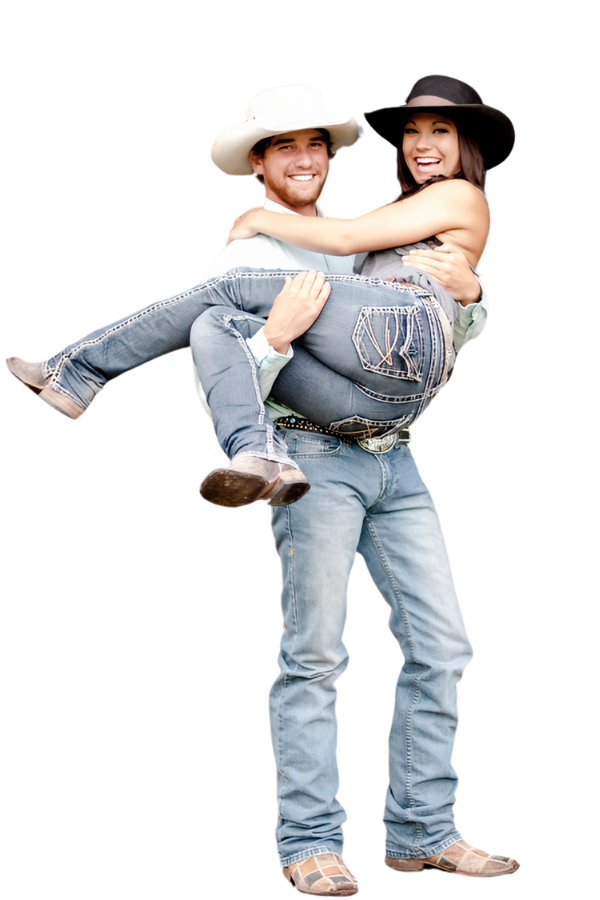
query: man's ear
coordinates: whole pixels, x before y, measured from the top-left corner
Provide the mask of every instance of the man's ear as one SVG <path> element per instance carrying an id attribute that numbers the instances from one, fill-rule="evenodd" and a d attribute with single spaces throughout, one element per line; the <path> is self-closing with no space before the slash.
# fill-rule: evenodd
<path id="1" fill-rule="evenodd" d="M 257 155 L 252 149 L 249 154 L 249 161 L 253 169 L 254 173 L 260 175 L 264 175 L 263 166 L 263 157 Z"/>

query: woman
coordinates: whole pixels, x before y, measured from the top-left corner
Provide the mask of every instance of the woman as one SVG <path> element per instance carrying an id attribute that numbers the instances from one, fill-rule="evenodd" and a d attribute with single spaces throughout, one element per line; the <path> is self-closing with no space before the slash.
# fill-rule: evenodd
<path id="1" fill-rule="evenodd" d="M 296 359 L 287 365 L 275 383 L 272 394 L 311 422 L 299 422 L 298 417 L 279 418 L 279 425 L 361 438 L 394 434 L 414 421 L 449 377 L 455 358 L 451 336 L 457 305 L 435 280 L 404 264 L 404 259 L 426 240 L 456 244 L 475 268 L 485 245 L 489 228 L 489 212 L 483 191 L 486 169 L 501 162 L 510 152 L 514 139 L 513 127 L 502 113 L 479 105 L 480 98 L 466 85 L 437 75 L 416 82 L 405 107 L 379 110 L 366 116 L 372 127 L 398 147 L 398 170 L 403 193 L 397 202 L 351 221 L 278 215 L 259 208 L 237 219 L 230 238 L 245 239 L 259 232 L 309 250 L 332 254 L 369 252 L 361 273 L 380 282 L 336 276 L 316 278 L 311 286 L 316 304 L 323 304 L 330 286 L 332 293 L 315 325 L 296 342 Z M 268 484 L 268 468 L 259 469 L 256 458 L 275 461 L 270 424 L 252 386 L 249 367 L 230 310 L 213 308 L 197 320 L 191 338 L 197 368 L 210 403 L 220 444 L 233 461 L 229 469 L 217 469 L 202 483 L 201 494 L 214 502 L 235 505 L 273 494 L 273 483 Z M 279 474 L 277 504 L 301 491 L 301 476 L 291 468 Z M 272 281 L 275 274 L 248 273 L 244 296 Z"/>
<path id="2" fill-rule="evenodd" d="M 316 424 L 355 439 L 389 434 L 411 425 L 446 383 L 453 363 L 452 328 L 457 304 L 434 279 L 403 263 L 401 255 L 418 241 L 448 237 L 476 267 L 488 237 L 489 217 L 485 195 L 485 165 L 507 158 L 515 135 L 509 118 L 482 103 L 470 86 L 446 76 L 425 76 L 413 86 L 403 107 L 388 107 L 365 114 L 368 124 L 398 149 L 398 177 L 403 199 L 349 221 L 271 215 L 262 209 L 248 212 L 232 230 L 231 238 L 243 238 L 260 230 L 304 246 L 330 247 L 332 253 L 370 252 L 360 276 L 329 276 L 325 288 L 332 292 L 315 324 L 296 343 L 294 359 L 284 367 L 274 387 L 274 396 Z M 72 418 L 81 416 L 102 384 L 131 367 L 185 345 L 191 330 L 198 337 L 224 312 L 217 309 L 227 300 L 235 307 L 268 316 L 275 297 L 286 290 L 286 273 L 247 271 L 192 287 L 180 297 L 193 296 L 195 314 L 188 322 L 176 317 L 179 294 L 94 331 L 41 364 L 7 357 L 7 368 L 25 383 L 41 390 L 38 397 Z M 247 505 L 261 497 L 276 505 L 296 500 L 309 488 L 276 434 L 266 449 L 250 426 L 245 435 L 244 456 L 276 460 L 288 473 L 278 472 L 275 481 L 256 474 L 234 476 L 247 485 L 240 495 L 228 493 L 223 505 Z M 235 441 L 230 438 L 240 427 L 228 417 L 234 403 L 248 413 L 251 405 L 240 403 L 244 388 L 252 378 L 243 353 L 239 379 L 228 384 L 217 378 L 221 360 L 215 363 L 212 342 L 200 343 L 202 352 L 193 357 L 203 385 L 224 399 L 211 403 L 218 441 L 231 461 L 229 470 L 215 470 L 208 480 L 231 482 L 235 465 Z M 131 345 L 132 319 L 149 321 L 154 316 L 148 340 Z M 242 350 L 234 343 L 227 353 L 233 357 Z M 265 412 L 259 403 L 254 416 L 264 418 Z M 267 483 L 279 493 L 263 492 Z"/>

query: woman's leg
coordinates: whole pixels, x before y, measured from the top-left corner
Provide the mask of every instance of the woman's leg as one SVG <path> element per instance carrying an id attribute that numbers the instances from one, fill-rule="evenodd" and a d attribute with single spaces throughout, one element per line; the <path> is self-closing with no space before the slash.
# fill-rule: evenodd
<path id="1" fill-rule="evenodd" d="M 434 395 L 447 380 L 453 336 L 437 313 L 438 303 L 421 289 L 348 275 L 327 275 L 331 293 L 321 313 L 312 326 L 294 345 L 303 347 L 329 370 L 348 379 L 355 387 L 351 404 L 345 403 L 343 417 L 328 380 L 321 390 L 322 396 L 312 403 L 321 413 L 319 424 L 330 424 L 351 417 L 382 421 L 399 418 L 399 405 L 415 404 Z M 269 272 L 248 269 L 231 272 L 202 286 L 202 293 L 207 295 L 207 305 L 228 305 L 261 316 L 267 316 L 275 298 L 284 286 L 287 272 Z M 298 380 L 294 391 L 291 376 L 292 369 L 288 363 L 275 385 L 274 395 L 299 412 L 303 397 L 304 387 Z M 319 390 L 321 384 L 310 380 L 311 391 Z"/>
<path id="2" fill-rule="evenodd" d="M 299 414 L 342 433 L 364 437 L 405 426 L 420 413 L 438 387 L 444 359 L 443 339 L 435 315 L 419 292 L 400 290 L 342 276 L 331 276 L 332 293 L 321 314 L 310 330 L 295 345 L 295 357 L 280 373 L 272 389 L 273 396 Z M 254 453 L 272 459 L 273 427 L 265 412 L 246 338 L 261 326 L 261 320 L 232 312 L 229 307 L 212 307 L 194 323 L 191 342 L 198 373 L 209 401 L 219 441 L 230 459 L 240 453 Z M 243 273 L 229 283 L 251 304 L 253 292 L 264 289 L 261 272 Z M 277 281 L 269 274 L 270 283 Z"/>
<path id="3" fill-rule="evenodd" d="M 150 360 L 187 346 L 189 342 L 189 331 L 194 320 L 204 310 L 198 286 L 140 310 L 92 333 L 66 347 L 43 364 L 51 389 L 69 397 L 85 409 L 108 381 Z"/>
<path id="4" fill-rule="evenodd" d="M 339 415 L 330 409 L 323 409 L 321 417 L 339 423 L 348 418 L 360 417 L 359 405 L 366 410 L 362 418 L 387 420 L 399 417 L 389 411 L 398 403 L 415 403 L 417 415 L 439 386 L 445 358 L 443 338 L 438 320 L 421 291 L 371 282 L 359 276 L 328 276 L 333 291 L 319 318 L 299 342 L 313 357 L 335 372 L 358 384 L 357 392 L 365 398 L 356 396 L 354 408 Z M 108 380 L 151 359 L 188 345 L 191 327 L 195 319 L 211 306 L 224 306 L 263 317 L 268 316 L 274 299 L 284 285 L 286 273 L 257 270 L 235 270 L 169 299 L 152 305 L 103 329 L 92 333 L 42 364 L 42 371 L 46 385 L 44 390 L 64 395 L 84 410 Z M 308 404 L 312 405 L 313 386 L 309 386 Z M 386 410 L 385 414 L 374 413 L 379 407 Z"/>
<path id="5" fill-rule="evenodd" d="M 225 307 L 213 307 L 197 318 L 191 329 L 190 344 L 196 368 L 213 417 L 213 422 L 220 445 L 230 459 L 243 454 L 258 456 L 273 461 L 290 463 L 285 443 L 279 436 L 266 410 L 261 394 L 256 363 L 246 341 L 265 325 L 265 319 Z"/>
<path id="6" fill-rule="evenodd" d="M 189 345 L 190 331 L 194 321 L 215 301 L 223 305 L 230 303 L 229 295 L 220 291 L 220 278 L 194 287 L 189 290 L 149 306 L 106 327 L 95 331 L 66 348 L 44 363 L 44 374 L 49 376 L 49 385 L 52 389 L 69 397 L 85 409 L 108 381 L 153 359 Z M 267 315 L 271 304 L 257 297 L 258 308 Z"/>

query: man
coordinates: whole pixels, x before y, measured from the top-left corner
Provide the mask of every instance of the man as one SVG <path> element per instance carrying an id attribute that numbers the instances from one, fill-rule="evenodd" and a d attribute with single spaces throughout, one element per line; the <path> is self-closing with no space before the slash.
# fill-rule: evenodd
<path id="1" fill-rule="evenodd" d="M 302 892 L 323 895 L 356 893 L 357 883 L 341 860 L 343 811 L 337 799 L 335 680 L 345 669 L 348 657 L 342 641 L 349 573 L 357 551 L 363 555 L 376 585 L 392 608 L 391 629 L 401 645 L 406 661 L 400 676 L 390 743 L 390 786 L 386 803 L 387 865 L 400 870 L 419 870 L 426 864 L 471 875 L 490 876 L 515 871 L 516 862 L 469 848 L 455 829 L 452 818 L 455 780 L 450 761 L 456 717 L 455 684 L 471 654 L 456 601 L 439 525 L 431 500 L 404 443 L 384 455 L 335 438 L 319 439 L 318 429 L 270 400 L 266 406 L 293 458 L 299 458 L 312 490 L 298 503 L 273 510 L 273 528 L 283 568 L 283 609 L 285 625 L 280 654 L 280 674 L 271 692 L 271 722 L 278 777 L 279 822 L 276 834 L 284 873 Z M 255 173 L 264 179 L 267 207 L 285 214 L 317 215 L 316 204 L 328 171 L 329 147 L 313 128 L 279 132 L 287 120 L 273 109 L 294 109 L 288 87 L 262 94 L 251 102 L 246 122 L 221 134 L 213 147 L 213 160 L 229 174 Z M 306 329 L 315 313 L 304 306 L 303 279 L 287 304 L 276 300 L 265 327 L 248 341 L 263 377 L 280 370 L 290 356 L 289 343 Z M 260 235 L 247 241 L 231 243 L 208 271 L 212 276 L 238 265 L 268 268 L 309 268 L 339 272 L 348 271 L 349 260 L 305 260 L 305 252 Z M 454 330 L 457 347 L 481 331 L 486 312 L 470 302 L 480 297 L 480 287 L 463 259 L 446 248 L 419 256 L 416 264 L 436 275 L 465 307 Z M 254 144 L 262 122 L 273 134 Z M 325 127 L 326 118 L 313 113 L 312 124 Z"/>
<path id="2" fill-rule="evenodd" d="M 456 717 L 455 685 L 470 655 L 433 504 L 404 443 L 378 454 L 378 444 L 355 443 L 311 432 L 310 424 L 269 403 L 269 410 L 290 455 L 301 458 L 312 489 L 299 503 L 273 509 L 273 528 L 284 574 L 283 605 L 285 627 L 280 654 L 280 674 L 271 693 L 271 720 L 278 775 L 279 822 L 276 834 L 284 873 L 300 891 L 320 895 L 356 893 L 357 883 L 341 860 L 343 810 L 337 799 L 335 682 L 348 663 L 342 639 L 349 572 L 357 551 L 363 555 L 376 585 L 392 608 L 391 627 L 402 648 L 406 662 L 400 676 L 390 743 L 390 786 L 386 803 L 387 865 L 401 870 L 420 869 L 426 863 L 445 870 L 485 876 L 514 871 L 516 862 L 476 852 L 463 843 L 452 820 L 455 780 L 450 761 Z M 328 171 L 329 159 L 338 146 L 351 145 L 359 135 L 355 121 L 330 122 L 316 89 L 296 86 L 268 91 L 250 101 L 246 122 L 222 132 L 213 149 L 214 162 L 230 174 L 259 174 L 264 180 L 267 206 L 284 214 L 313 215 Z M 136 349 L 136 364 L 184 344 L 185 327 L 156 332 L 152 316 L 171 304 L 176 313 L 193 290 L 97 332 L 41 365 L 10 360 L 11 371 L 52 405 L 73 418 L 79 416 L 107 380 L 129 367 L 113 349 Z M 317 314 L 301 288 L 274 304 L 265 327 L 248 342 L 257 364 L 263 396 L 290 355 L 289 343 L 308 328 Z M 262 236 L 229 245 L 206 273 L 211 277 L 236 266 L 351 272 L 351 261 L 307 252 Z M 457 345 L 478 334 L 486 316 L 477 302 L 481 288 L 462 257 L 447 249 L 419 256 L 417 263 L 434 274 L 466 308 L 454 333 Z M 102 366 L 78 366 L 81 353 L 102 350 Z"/>

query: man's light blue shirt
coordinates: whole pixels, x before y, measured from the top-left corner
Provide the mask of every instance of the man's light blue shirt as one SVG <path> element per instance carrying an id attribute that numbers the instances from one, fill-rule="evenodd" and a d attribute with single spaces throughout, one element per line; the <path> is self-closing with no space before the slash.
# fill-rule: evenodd
<path id="1" fill-rule="evenodd" d="M 316 271 L 340 274 L 352 274 L 354 269 L 354 256 L 330 256 L 303 249 L 261 234 L 249 239 L 232 242 L 214 259 L 204 274 L 204 280 L 218 276 L 238 267 L 262 268 L 269 270 Z M 263 399 L 268 398 L 275 379 L 283 367 L 294 356 L 291 345 L 287 354 L 280 354 L 269 345 L 262 329 L 247 342 L 257 363 L 259 382 Z M 468 341 L 478 336 L 485 326 L 487 315 L 487 298 L 483 292 L 480 301 L 463 307 L 459 305 L 454 325 L 454 343 L 457 351 Z M 270 398 L 265 405 L 272 420 L 290 414 L 291 410 Z M 270 211 L 293 215 L 299 214 L 267 198 L 264 203 L 264 208 Z M 199 384 L 198 389 L 204 406 L 208 410 L 204 394 Z"/>

